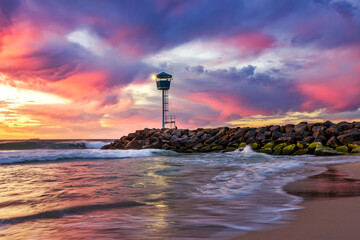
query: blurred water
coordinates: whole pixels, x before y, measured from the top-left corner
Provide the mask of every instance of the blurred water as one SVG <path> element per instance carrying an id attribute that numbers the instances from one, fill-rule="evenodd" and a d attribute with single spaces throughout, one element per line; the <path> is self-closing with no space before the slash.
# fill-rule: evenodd
<path id="1" fill-rule="evenodd" d="M 104 151 L 96 149 L 34 149 L 32 150 L 4 150 L 0 152 L 0 192 L 0 239 L 50 239 L 54 240 L 61 239 L 229 239 L 247 232 L 260 230 L 292 219 L 291 210 L 297 209 L 301 198 L 286 194 L 282 189 L 283 184 L 324 171 L 323 165 L 347 162 L 360 161 L 360 156 L 323 157 L 305 156 L 271 156 L 254 152 L 248 149 L 242 152 L 197 154 L 177 154 L 173 152 L 158 150 L 125 150 Z"/>

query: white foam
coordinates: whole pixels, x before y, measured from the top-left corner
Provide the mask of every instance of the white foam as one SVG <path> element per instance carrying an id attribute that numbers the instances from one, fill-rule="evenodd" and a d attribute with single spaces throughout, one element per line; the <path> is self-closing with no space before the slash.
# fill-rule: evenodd
<path id="1" fill-rule="evenodd" d="M 5 164 L 22 162 L 37 161 L 49 161 L 71 159 L 109 159 L 126 158 L 145 157 L 149 157 L 155 154 L 167 154 L 165 153 L 173 154 L 173 152 L 164 150 L 154 149 L 132 150 L 111 150 L 89 149 L 68 149 L 64 150 L 52 149 L 48 149 L 44 150 L 31 150 L 9 151 L 0 151 L 0 164 Z"/>
<path id="2" fill-rule="evenodd" d="M 99 149 L 103 146 L 109 143 L 107 142 L 84 142 L 84 143 L 86 147 L 86 148 L 91 149 Z"/>

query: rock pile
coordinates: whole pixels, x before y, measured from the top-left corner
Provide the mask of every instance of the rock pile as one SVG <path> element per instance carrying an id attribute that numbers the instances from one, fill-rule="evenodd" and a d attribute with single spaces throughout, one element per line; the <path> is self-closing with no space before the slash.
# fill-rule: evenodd
<path id="1" fill-rule="evenodd" d="M 243 128 L 238 127 L 234 128 L 224 127 L 207 129 L 199 128 L 194 130 L 182 129 L 149 129 L 139 130 L 122 137 L 110 144 L 103 146 L 102 149 L 163 149 L 186 153 L 203 152 L 216 152 L 233 151 L 239 148 L 241 149 L 248 145 L 257 151 L 269 154 L 280 155 L 300 155 L 304 154 L 327 155 L 334 155 L 352 153 L 360 153 L 360 122 L 342 122 L 335 124 L 329 121 L 322 123 L 312 123 L 302 122 L 296 125 L 290 124 L 282 126 L 276 125 L 254 128 L 247 127 Z"/>

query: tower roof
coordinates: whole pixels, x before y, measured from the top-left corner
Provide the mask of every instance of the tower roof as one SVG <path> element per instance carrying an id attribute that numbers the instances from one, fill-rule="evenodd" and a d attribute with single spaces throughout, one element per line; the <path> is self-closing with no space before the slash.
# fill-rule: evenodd
<path id="1" fill-rule="evenodd" d="M 172 74 L 171 76 L 170 74 L 163 72 L 160 73 L 155 76 L 158 78 L 172 78 Z"/>

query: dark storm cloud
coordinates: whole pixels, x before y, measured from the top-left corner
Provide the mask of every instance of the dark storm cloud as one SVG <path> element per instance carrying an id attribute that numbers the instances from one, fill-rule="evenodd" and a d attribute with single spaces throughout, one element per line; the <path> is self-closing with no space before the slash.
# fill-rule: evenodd
<path id="1" fill-rule="evenodd" d="M 261 109 L 270 114 L 284 113 L 288 111 L 297 110 L 303 100 L 302 95 L 298 93 L 292 79 L 285 79 L 276 75 L 272 75 L 272 71 L 268 72 L 257 72 L 255 66 L 249 65 L 240 69 L 236 68 L 209 70 L 205 70 L 192 78 L 187 80 L 184 84 L 189 89 L 184 92 L 189 92 L 192 94 L 212 92 L 216 92 L 217 96 L 221 95 L 234 99 L 234 104 L 244 105 L 248 108 L 253 109 Z M 192 67 L 188 67 L 185 69 L 195 69 Z"/>

